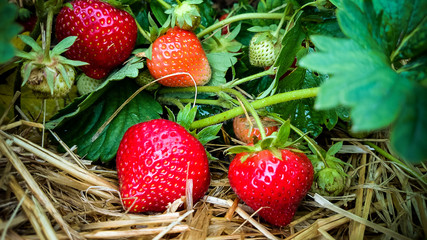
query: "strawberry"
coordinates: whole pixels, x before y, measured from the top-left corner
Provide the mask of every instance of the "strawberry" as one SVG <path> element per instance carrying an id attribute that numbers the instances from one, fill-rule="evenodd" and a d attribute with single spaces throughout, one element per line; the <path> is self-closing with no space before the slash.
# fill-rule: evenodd
<path id="1" fill-rule="evenodd" d="M 148 84 L 152 84 L 145 88 L 145 90 L 152 91 L 153 91 L 159 88 L 161 85 L 156 82 L 152 83 L 154 81 L 155 81 L 154 77 L 151 75 L 148 69 L 146 69 L 139 73 L 137 77 L 136 76 L 135 81 L 140 87 L 145 86 Z"/>
<path id="2" fill-rule="evenodd" d="M 61 40 L 69 36 L 77 36 L 78 38 L 75 44 L 69 50 L 66 54 L 67 58 L 83 61 L 90 65 L 81 67 L 84 73 L 88 76 L 96 79 L 100 79 L 108 75 L 110 71 L 124 62 L 130 55 L 134 48 L 137 36 L 137 27 L 135 21 L 131 15 L 125 11 L 115 8 L 109 4 L 98 0 L 75 0 L 70 3 L 73 8 L 67 6 L 63 7 L 57 17 L 55 30 L 57 38 Z"/>
<path id="3" fill-rule="evenodd" d="M 80 95 L 85 95 L 94 91 L 104 82 L 102 79 L 96 79 L 89 77 L 83 73 L 77 79 L 77 90 Z"/>
<path id="4" fill-rule="evenodd" d="M 233 118 L 233 129 L 235 134 L 237 138 L 243 142 L 248 143 L 253 143 L 261 139 L 261 135 L 259 130 L 256 126 L 252 116 L 249 121 L 244 115 Z M 269 136 L 274 132 L 278 130 L 278 123 L 272 119 L 266 117 L 262 119 L 264 128 L 267 136 Z"/>
<path id="5" fill-rule="evenodd" d="M 175 27 L 168 30 L 166 34 L 156 39 L 152 45 L 152 54 L 151 59 L 147 59 L 147 66 L 152 76 L 156 79 L 164 77 L 166 78 L 159 80 L 159 83 L 165 86 L 172 87 L 187 87 L 196 85 L 204 85 L 211 79 L 211 69 L 205 53 L 197 36 L 192 32 L 181 29 L 177 27 Z M 184 72 L 190 74 L 192 78 L 188 74 L 182 74 L 166 77 L 164 76 Z M 195 82 L 193 82 L 192 77 Z"/>
<path id="6" fill-rule="evenodd" d="M 228 34 L 230 32 L 230 28 L 229 24 L 225 25 L 221 30 L 221 34 L 224 35 Z M 219 21 L 222 21 L 226 19 L 229 15 L 228 13 L 221 15 L 219 19 Z"/>
<path id="7" fill-rule="evenodd" d="M 186 191 L 186 180 L 193 180 L 192 195 L 193 201 L 195 202 L 205 195 L 210 183 L 210 175 L 207 156 L 203 145 L 183 127 L 177 123 L 163 119 L 156 119 L 134 125 L 127 130 L 122 139 L 117 153 L 116 162 L 121 195 L 124 207 L 131 212 L 164 211 L 169 203 L 185 195 Z"/>
<path id="8" fill-rule="evenodd" d="M 254 35 L 251 40 L 249 46 L 249 60 L 251 65 L 258 67 L 269 67 L 273 65 L 280 52 L 281 44 L 268 32 L 259 32 Z"/>
<path id="9" fill-rule="evenodd" d="M 268 222 L 277 226 L 284 226 L 290 223 L 300 203 L 312 185 L 314 172 L 312 164 L 305 154 L 288 149 L 280 149 L 281 159 L 276 156 L 269 150 L 265 150 L 255 153 L 250 154 L 245 152 L 237 154 L 230 164 L 228 178 L 229 176 L 230 185 L 237 195 L 249 206 L 255 210 L 262 209 L 257 213 Z M 245 161 L 241 162 L 244 157 L 248 157 Z"/>
<path id="10" fill-rule="evenodd" d="M 37 96 L 44 97 L 51 97 L 58 98 L 66 96 L 71 89 L 75 79 L 75 71 L 74 67 L 78 66 L 82 66 L 86 64 L 84 62 L 66 59 L 61 54 L 67 51 L 70 46 L 75 42 L 76 37 L 67 37 L 57 44 L 53 49 L 46 51 L 32 37 L 25 35 L 19 35 L 19 38 L 27 45 L 31 46 L 32 50 L 31 52 L 26 52 L 19 50 L 16 51 L 16 56 L 22 58 L 23 63 L 21 69 L 21 74 L 23 81 L 22 85 L 28 86 Z M 50 47 L 45 46 L 48 50 Z"/>
<path id="11" fill-rule="evenodd" d="M 302 152 L 290 146 L 294 143 L 288 143 L 288 138 L 290 130 L 290 122 L 286 121 L 279 129 L 278 131 L 254 144 L 250 144 L 245 146 L 235 146 L 228 149 L 228 153 L 236 153 L 229 167 L 228 177 L 231 187 L 238 197 L 242 200 L 249 206 L 258 212 L 259 215 L 268 222 L 277 226 L 284 226 L 290 223 L 300 203 L 312 186 L 314 175 L 313 165 L 307 156 Z"/>

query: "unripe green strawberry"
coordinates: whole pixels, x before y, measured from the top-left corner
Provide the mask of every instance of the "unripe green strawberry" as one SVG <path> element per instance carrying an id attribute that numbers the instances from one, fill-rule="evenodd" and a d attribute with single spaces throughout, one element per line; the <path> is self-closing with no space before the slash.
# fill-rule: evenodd
<path id="1" fill-rule="evenodd" d="M 345 176 L 341 175 L 343 174 L 339 172 L 339 170 L 332 168 L 324 168 L 317 173 L 316 172 L 315 181 L 312 187 L 312 191 L 320 194 L 324 196 L 337 196 L 343 192 L 345 185 Z"/>
<path id="2" fill-rule="evenodd" d="M 24 61 L 21 69 L 21 73 L 23 81 L 22 85 L 26 85 L 33 90 L 35 94 L 44 97 L 52 97 L 56 98 L 63 97 L 70 91 L 75 79 L 75 71 L 73 66 L 82 66 L 88 64 L 83 62 L 66 59 L 61 54 L 67 51 L 70 46 L 75 42 L 76 38 L 75 36 L 67 37 L 60 42 L 51 50 L 47 52 L 31 37 L 24 35 L 18 35 L 21 40 L 32 48 L 32 52 L 26 52 L 18 50 L 17 49 L 16 56 L 21 57 Z"/>
<path id="3" fill-rule="evenodd" d="M 141 87 L 151 83 L 156 80 L 155 79 L 151 74 L 148 69 L 147 70 L 143 70 L 135 79 L 135 82 Z M 159 83 L 156 82 L 146 87 L 145 89 L 149 91 L 153 91 L 157 89 L 161 86 Z"/>
<path id="4" fill-rule="evenodd" d="M 68 65 L 63 65 L 64 69 L 65 69 L 69 79 L 67 83 L 63 76 L 58 72 L 54 73 L 55 77 L 54 78 L 52 91 L 48 84 L 44 71 L 52 71 L 51 69 L 47 70 L 46 68 L 33 68 L 26 83 L 26 86 L 31 89 L 32 89 L 35 95 L 41 97 L 47 97 L 60 98 L 66 96 L 70 91 L 75 79 L 75 71 L 73 67 Z M 24 76 L 27 69 L 33 65 L 33 61 L 25 61 L 21 69 L 21 75 Z"/>
<path id="5" fill-rule="evenodd" d="M 273 65 L 279 53 L 281 46 L 274 38 L 269 32 L 263 32 L 259 33 L 256 33 L 252 38 L 250 42 L 249 49 L 249 60 L 251 65 L 258 67 L 268 67 Z"/>
<path id="6" fill-rule="evenodd" d="M 77 82 L 77 90 L 80 95 L 85 95 L 94 91 L 104 82 L 104 79 L 95 79 L 90 77 L 85 74 L 82 74 L 78 77 Z"/>

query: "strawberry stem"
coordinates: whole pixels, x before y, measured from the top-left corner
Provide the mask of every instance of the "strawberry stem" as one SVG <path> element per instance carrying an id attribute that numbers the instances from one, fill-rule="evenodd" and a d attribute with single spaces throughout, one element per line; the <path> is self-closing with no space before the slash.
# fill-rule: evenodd
<path id="1" fill-rule="evenodd" d="M 274 39 L 279 39 L 280 30 L 282 27 L 286 19 L 286 17 L 289 13 L 291 10 L 293 5 L 290 2 L 286 7 L 284 11 L 283 16 L 281 19 L 279 24 L 276 30 L 273 34 Z M 292 21 L 287 22 L 289 23 Z"/>
<path id="2" fill-rule="evenodd" d="M 173 7 L 172 6 L 163 0 L 157 0 L 158 3 L 162 5 L 165 9 L 169 9 Z"/>
<path id="3" fill-rule="evenodd" d="M 240 21 L 244 20 L 255 19 L 275 19 L 279 20 L 283 18 L 283 13 L 244 13 L 246 14 L 241 14 L 230 17 L 216 23 L 208 27 L 202 31 L 197 34 L 197 37 L 200 38 L 210 33 L 231 23 Z M 285 16 L 285 19 L 289 20 L 291 18 Z"/>
<path id="4" fill-rule="evenodd" d="M 54 13 L 52 9 L 49 9 L 46 22 L 46 26 L 44 52 L 44 59 L 46 62 L 50 62 L 50 49 L 51 41 L 52 29 L 53 17 Z"/>
<path id="5" fill-rule="evenodd" d="M 138 22 L 138 21 L 135 20 L 135 22 L 137 26 L 138 30 L 144 38 L 148 40 L 150 42 L 152 42 L 150 37 L 149 33 L 148 33 L 142 28 Z"/>
<path id="6" fill-rule="evenodd" d="M 250 81 L 266 76 L 270 75 L 274 75 L 276 73 L 274 68 L 272 67 L 267 70 L 249 76 L 241 79 L 236 79 L 227 83 L 222 86 L 227 87 L 228 87 L 232 88 L 243 83 Z"/>
<path id="7" fill-rule="evenodd" d="M 310 88 L 298 90 L 282 93 L 277 94 L 261 99 L 253 101 L 249 104 L 255 109 L 259 109 L 276 104 L 294 100 L 316 97 L 319 90 L 319 86 L 314 88 Z M 195 121 L 191 124 L 190 129 L 198 129 L 219 123 L 229 120 L 237 116 L 244 114 L 244 109 L 240 106 L 206 118 Z M 192 87 L 188 87 L 186 88 L 173 88 L 161 89 L 158 94 L 177 92 L 194 92 L 196 88 Z M 207 92 L 216 93 L 224 91 L 225 87 L 202 86 L 198 86 L 198 92 Z"/>

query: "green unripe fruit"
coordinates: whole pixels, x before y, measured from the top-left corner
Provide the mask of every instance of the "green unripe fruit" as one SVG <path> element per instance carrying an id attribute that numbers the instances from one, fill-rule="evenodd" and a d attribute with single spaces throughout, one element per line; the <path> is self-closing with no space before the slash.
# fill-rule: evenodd
<path id="1" fill-rule="evenodd" d="M 86 76 L 88 75 L 82 74 L 78 77 L 77 82 L 77 90 L 80 95 L 85 95 L 94 91 L 102 84 L 104 80 L 102 79 L 96 79 Z"/>
<path id="2" fill-rule="evenodd" d="M 281 46 L 280 45 L 269 32 L 261 32 L 263 33 L 258 33 L 253 36 L 250 42 L 249 49 L 249 61 L 252 66 L 261 67 L 269 67 L 273 65 L 275 61 L 278 56 Z"/>

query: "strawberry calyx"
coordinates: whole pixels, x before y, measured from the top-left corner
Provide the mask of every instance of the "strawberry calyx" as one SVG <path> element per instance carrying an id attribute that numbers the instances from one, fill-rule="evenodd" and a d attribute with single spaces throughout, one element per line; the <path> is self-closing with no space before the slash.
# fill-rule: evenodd
<path id="1" fill-rule="evenodd" d="M 68 49 L 75 41 L 77 37 L 73 36 L 68 37 L 57 44 L 52 50 L 48 51 L 48 55 L 46 58 L 46 52 L 32 37 L 25 35 L 19 35 L 18 37 L 33 49 L 29 52 L 25 52 L 18 49 L 15 54 L 27 63 L 23 67 L 23 81 L 22 85 L 29 84 L 36 84 L 38 85 L 42 82 L 46 81 L 51 93 L 49 94 L 54 95 L 54 83 L 56 76 L 61 75 L 67 86 L 71 88 L 72 82 L 70 79 L 69 72 L 66 68 L 86 65 L 87 63 L 80 61 L 71 60 L 64 57 L 61 54 L 68 50 Z"/>
<path id="2" fill-rule="evenodd" d="M 338 142 L 330 147 L 328 151 L 323 150 L 319 151 L 321 152 L 312 150 L 312 152 L 319 152 L 315 155 L 308 155 L 308 157 L 312 163 L 315 172 L 313 184 L 311 189 L 313 192 L 321 194 L 327 196 L 338 196 L 345 189 L 346 179 L 348 176 L 344 168 L 345 165 L 351 167 L 351 165 L 342 161 L 342 160 L 334 156 L 341 149 L 343 144 L 342 142 Z M 313 147 L 309 145 L 311 149 Z"/>
<path id="3" fill-rule="evenodd" d="M 234 146 L 227 149 L 226 152 L 229 154 L 248 153 L 247 155 L 243 156 L 241 160 L 243 162 L 250 157 L 255 154 L 264 150 L 269 150 L 277 159 L 283 160 L 282 158 L 281 149 L 287 149 L 296 152 L 302 152 L 295 147 L 297 142 L 299 142 L 301 137 L 294 141 L 290 141 L 289 134 L 290 136 L 290 129 L 291 129 L 289 120 L 286 120 L 280 127 L 277 132 L 273 132 L 271 135 L 263 137 L 262 139 L 257 142 L 253 144 Z"/>
<path id="4" fill-rule="evenodd" d="M 201 0 L 187 0 L 182 2 L 178 1 L 177 0 L 178 4 L 175 4 L 170 8 L 165 11 L 166 14 L 170 14 L 169 20 L 171 27 L 177 26 L 184 30 L 193 31 L 200 25 L 201 20 L 201 16 L 199 12 L 199 9 L 197 5 L 204 2 Z"/>
<path id="5" fill-rule="evenodd" d="M 241 49 L 243 45 L 239 42 L 235 40 L 241 29 L 241 24 L 239 24 L 232 30 L 234 31 L 229 32 L 225 35 L 218 31 L 211 37 L 208 38 L 203 41 L 203 45 L 205 50 L 211 53 L 227 52 L 234 53 L 238 53 Z"/>

